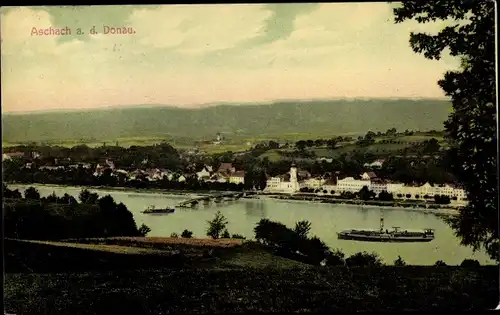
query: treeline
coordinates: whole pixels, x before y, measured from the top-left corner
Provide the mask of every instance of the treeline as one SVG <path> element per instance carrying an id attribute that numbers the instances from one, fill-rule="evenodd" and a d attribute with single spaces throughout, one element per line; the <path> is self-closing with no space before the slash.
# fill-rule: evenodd
<path id="1" fill-rule="evenodd" d="M 110 146 L 105 145 L 93 148 L 85 145 L 78 145 L 73 147 L 51 146 L 27 145 L 12 147 L 8 148 L 8 152 L 23 152 L 25 155 L 24 162 L 32 162 L 34 153 L 41 155 L 36 160 L 36 164 L 49 166 L 62 165 L 69 165 L 76 162 L 83 163 L 88 163 L 95 165 L 99 163 L 103 164 L 107 158 L 113 162 L 115 167 L 124 169 L 137 168 L 164 168 L 174 170 L 184 170 L 187 166 L 187 161 L 182 158 L 179 152 L 168 143 L 164 142 L 163 143 L 147 146 L 133 146 L 126 148 L 114 145 Z"/>
<path id="2" fill-rule="evenodd" d="M 403 132 L 398 132 L 395 127 L 383 132 L 377 132 L 369 131 L 363 136 L 358 136 L 355 143 L 360 146 L 366 146 L 375 143 L 375 138 L 387 138 L 382 140 L 379 142 L 386 144 L 406 143 L 411 144 L 418 144 L 414 141 L 406 141 L 396 140 L 397 137 L 408 136 L 412 136 L 416 132 L 407 130 Z M 338 137 L 334 137 L 330 139 L 300 140 L 295 143 L 296 150 L 302 151 L 306 148 L 321 147 L 327 147 L 333 150 L 333 149 L 337 148 L 337 144 L 342 143 L 346 143 L 355 141 L 352 137 L 346 136 L 344 137 L 340 136 Z M 426 136 L 443 136 L 445 133 L 435 130 L 431 130 L 424 132 L 419 132 L 417 133 Z"/>
<path id="3" fill-rule="evenodd" d="M 102 197 L 85 189 L 80 192 L 79 200 L 65 193 L 61 198 L 53 194 L 47 197 L 41 197 L 39 192 L 35 188 L 31 187 L 25 190 L 24 196 L 17 190 L 11 190 L 3 183 L 4 213 L 4 236 L 9 238 L 43 240 L 53 240 L 71 238 L 126 236 L 145 236 L 150 230 L 147 226 L 143 225 L 138 229 L 132 214 L 123 203 L 116 203 L 112 197 L 108 195 Z"/>

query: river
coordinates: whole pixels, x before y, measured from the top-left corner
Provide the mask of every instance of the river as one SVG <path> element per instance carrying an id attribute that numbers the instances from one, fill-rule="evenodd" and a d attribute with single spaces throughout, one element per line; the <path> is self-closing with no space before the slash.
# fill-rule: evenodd
<path id="1" fill-rule="evenodd" d="M 307 220 L 311 222 L 311 235 L 315 235 L 325 242 L 332 249 L 338 248 L 348 256 L 360 251 L 377 252 L 386 264 L 392 264 L 399 254 L 407 263 L 417 265 L 432 265 L 438 260 L 442 260 L 446 263 L 452 265 L 460 264 L 465 258 L 476 259 L 482 264 L 495 264 L 484 252 L 473 253 L 472 249 L 460 245 L 458 238 L 454 236 L 453 231 L 443 220 L 433 215 L 405 209 L 374 207 L 362 207 L 355 205 L 331 204 L 316 203 L 308 201 L 294 201 L 280 200 L 263 197 L 259 199 L 243 199 L 215 204 L 206 205 L 200 204 L 194 209 L 177 208 L 175 213 L 166 215 L 148 215 L 140 213 L 152 204 L 156 207 L 175 206 L 180 202 L 195 196 L 195 194 L 172 194 L 142 191 L 140 192 L 123 190 L 89 189 L 101 196 L 109 194 L 118 202 L 123 202 L 133 214 L 138 227 L 143 223 L 150 227 L 152 231 L 147 235 L 168 237 L 174 232 L 179 234 L 185 229 L 192 231 L 194 237 L 206 237 L 207 220 L 211 220 L 218 209 L 228 218 L 228 229 L 231 234 L 237 233 L 243 235 L 249 239 L 254 237 L 253 229 L 258 221 L 262 218 L 278 221 L 292 228 L 296 221 Z M 428 243 L 375 243 L 338 240 L 336 235 L 338 231 L 354 228 L 378 228 L 382 212 L 386 227 L 397 226 L 404 230 L 428 228 L 435 229 L 435 239 Z M 35 186 L 43 197 L 55 192 L 59 197 L 67 193 L 77 198 L 82 187 L 35 185 L 9 185 L 9 189 L 18 189 L 22 192 L 29 186 Z"/>

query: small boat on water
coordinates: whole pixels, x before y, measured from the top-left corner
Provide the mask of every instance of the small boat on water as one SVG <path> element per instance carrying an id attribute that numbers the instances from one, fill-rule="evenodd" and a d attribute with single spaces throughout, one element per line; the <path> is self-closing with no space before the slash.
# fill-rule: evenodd
<path id="1" fill-rule="evenodd" d="M 430 242 L 435 238 L 433 229 L 424 229 L 421 231 L 401 231 L 399 227 L 395 227 L 390 231 L 386 229 L 384 231 L 384 222 L 382 217 L 380 220 L 380 230 L 347 230 L 337 233 L 338 239 L 345 240 L 351 240 L 373 242 Z"/>
<path id="2" fill-rule="evenodd" d="M 175 212 L 175 209 L 173 208 L 161 208 L 157 209 L 152 205 L 149 207 L 141 213 L 148 214 L 166 214 Z"/>

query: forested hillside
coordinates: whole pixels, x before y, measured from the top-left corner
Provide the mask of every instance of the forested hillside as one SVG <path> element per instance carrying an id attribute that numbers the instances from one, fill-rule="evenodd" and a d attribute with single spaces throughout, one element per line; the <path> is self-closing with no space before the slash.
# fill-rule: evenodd
<path id="1" fill-rule="evenodd" d="M 87 111 L 19 114 L 4 114 L 2 118 L 3 122 L 3 142 L 13 142 L 81 139 L 109 140 L 127 137 L 147 137 L 180 136 L 198 139 L 213 137 L 218 132 L 228 135 L 251 137 L 273 136 L 292 133 L 318 135 L 332 134 L 365 133 L 369 130 L 376 131 L 384 131 L 393 127 L 399 130 L 441 130 L 451 108 L 451 103 L 443 100 L 391 100 L 375 99 L 373 100 L 346 100 L 295 102 L 291 101 L 262 105 L 221 105 L 195 109 L 184 109 L 176 107 L 144 107 L 144 106 Z"/>

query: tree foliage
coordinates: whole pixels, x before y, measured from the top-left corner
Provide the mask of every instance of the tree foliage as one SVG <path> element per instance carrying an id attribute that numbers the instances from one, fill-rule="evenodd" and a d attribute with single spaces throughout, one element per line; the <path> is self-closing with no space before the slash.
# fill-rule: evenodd
<path id="1" fill-rule="evenodd" d="M 207 233 L 206 235 L 213 238 L 214 239 L 218 239 L 221 235 L 221 233 L 225 230 L 228 223 L 228 222 L 225 216 L 219 211 L 218 210 L 214 217 L 211 221 L 207 221 L 208 225 Z"/>
<path id="2" fill-rule="evenodd" d="M 39 197 L 38 191 L 32 187 L 27 189 L 25 198 L 16 190 L 11 192 L 4 184 L 4 194 L 11 198 L 4 203 L 4 232 L 6 237 L 44 240 L 55 239 L 97 237 L 120 236 L 144 236 L 151 230 L 143 224 L 138 230 L 132 214 L 123 203 L 116 203 L 110 195 L 99 198 L 94 204 L 80 203 L 73 197 L 67 194 L 60 197 L 54 194 L 44 197 Z"/>
<path id="3" fill-rule="evenodd" d="M 184 238 L 192 238 L 193 232 L 186 229 L 181 233 L 181 237 Z"/>
<path id="4" fill-rule="evenodd" d="M 302 221 L 296 222 L 295 228 L 294 230 L 299 236 L 303 238 L 307 238 L 309 233 L 311 229 L 311 223 L 308 221 L 304 220 Z"/>
<path id="5" fill-rule="evenodd" d="M 394 9 L 396 24 L 411 19 L 423 23 L 440 20 L 454 21 L 435 35 L 418 33 L 410 33 L 410 45 L 415 52 L 423 54 L 428 59 L 440 59 L 444 50 L 448 49 L 451 55 L 461 59 L 461 69 L 454 71 L 448 71 L 438 83 L 445 93 L 452 100 L 453 110 L 445 124 L 448 141 L 450 145 L 450 168 L 466 189 L 469 203 L 456 219 L 451 221 L 451 225 L 463 245 L 471 246 L 475 250 L 484 247 L 491 257 L 498 260 L 499 237 L 498 239 L 498 197 L 497 184 L 498 172 L 496 159 L 497 147 L 496 119 L 495 44 L 495 31 L 494 2 L 488 1 L 457 0 L 459 1 L 404 1 L 400 7 Z"/>

